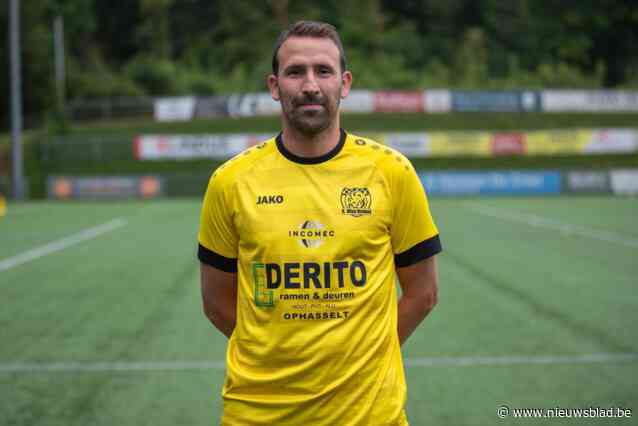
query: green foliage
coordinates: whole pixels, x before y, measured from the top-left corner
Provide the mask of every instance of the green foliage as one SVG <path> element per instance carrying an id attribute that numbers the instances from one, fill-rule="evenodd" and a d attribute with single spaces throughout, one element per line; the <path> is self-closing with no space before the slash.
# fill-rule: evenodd
<path id="1" fill-rule="evenodd" d="M 620 86 L 627 89 L 638 89 L 638 62 L 637 64 L 627 70 L 626 75 L 625 82 Z"/>
<path id="2" fill-rule="evenodd" d="M 141 96 L 145 94 L 144 89 L 138 85 L 125 74 L 115 72 L 107 65 L 98 50 L 94 49 L 85 53 L 87 59 L 83 62 L 73 59 L 67 62 L 67 82 L 69 87 L 68 94 L 68 98 L 89 98 L 112 97 Z"/>
<path id="3" fill-rule="evenodd" d="M 171 45 L 170 22 L 169 12 L 174 0 L 140 0 L 139 4 L 141 15 L 141 21 L 136 30 L 136 36 L 141 45 L 148 46 L 152 55 L 169 61 L 171 53 Z"/>
<path id="4" fill-rule="evenodd" d="M 42 118 L 55 107 L 52 24 L 56 16 L 64 17 L 68 99 L 88 97 L 227 93 L 265 90 L 264 79 L 270 71 L 272 46 L 280 31 L 297 19 L 317 19 L 333 23 L 340 32 L 357 88 L 418 89 L 432 87 L 483 89 L 562 87 L 583 88 L 614 87 L 634 88 L 638 86 L 638 4 L 621 0 L 582 3 L 521 0 L 448 0 L 444 2 L 432 0 L 327 0 L 323 2 L 279 0 L 129 0 L 124 6 L 108 0 L 21 0 L 21 10 L 24 111 L 28 117 Z M 0 92 L 9 93 L 9 68 L 0 66 Z M 8 125 L 7 103 L 0 105 L 0 126 Z M 0 27 L 8 28 L 7 6 L 0 9 Z M 8 49 L 0 49 L 0 63 L 8 64 Z M 1 31 L 1 46 L 8 46 L 7 31 Z"/>
<path id="5" fill-rule="evenodd" d="M 176 64 L 168 60 L 152 58 L 151 56 L 142 55 L 128 62 L 124 69 L 124 74 L 140 87 L 148 94 L 153 95 L 172 95 L 180 92 L 179 83 L 177 76 L 177 69 Z"/>
<path id="6" fill-rule="evenodd" d="M 217 93 L 218 89 L 216 82 L 211 73 L 201 69 L 189 68 L 183 66 L 178 69 L 179 86 L 181 87 L 181 91 L 185 94 L 210 95 Z"/>
<path id="7" fill-rule="evenodd" d="M 453 65 L 452 84 L 457 87 L 464 89 L 476 89 L 485 86 L 489 78 L 488 69 L 488 53 L 486 45 L 486 39 L 484 31 L 480 28 L 470 28 L 465 32 L 462 43 L 455 56 Z"/>
<path id="8" fill-rule="evenodd" d="M 571 87 L 594 88 L 602 86 L 605 70 L 605 65 L 600 61 L 595 72 L 588 76 L 579 69 L 564 62 L 556 64 L 541 64 L 537 71 L 537 75 L 543 87 L 553 88 L 556 87 Z"/>

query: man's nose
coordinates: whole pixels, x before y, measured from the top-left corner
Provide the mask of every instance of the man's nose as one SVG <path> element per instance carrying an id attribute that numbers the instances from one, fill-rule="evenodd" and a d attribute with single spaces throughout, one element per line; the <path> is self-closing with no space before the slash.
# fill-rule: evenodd
<path id="1" fill-rule="evenodd" d="M 319 91 L 319 87 L 314 72 L 310 71 L 306 75 L 302 89 L 305 93 L 318 93 Z"/>

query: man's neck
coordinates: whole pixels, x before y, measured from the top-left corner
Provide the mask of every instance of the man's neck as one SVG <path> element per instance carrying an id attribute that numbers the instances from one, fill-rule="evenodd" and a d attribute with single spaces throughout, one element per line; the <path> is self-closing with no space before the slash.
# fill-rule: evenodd
<path id="1" fill-rule="evenodd" d="M 296 156 L 310 158 L 319 157 L 328 153 L 339 143 L 340 137 L 340 129 L 339 122 L 337 119 L 334 124 L 318 134 L 310 136 L 303 134 L 284 124 L 282 133 L 283 143 L 286 149 Z"/>

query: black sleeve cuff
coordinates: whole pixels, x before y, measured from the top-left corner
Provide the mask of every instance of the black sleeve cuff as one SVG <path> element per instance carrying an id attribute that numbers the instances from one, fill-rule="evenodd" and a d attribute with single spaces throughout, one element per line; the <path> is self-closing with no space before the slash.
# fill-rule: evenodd
<path id="1" fill-rule="evenodd" d="M 237 273 L 237 259 L 229 258 L 225 257 L 214 252 L 199 244 L 198 249 L 198 259 L 203 263 L 211 266 L 223 271 L 231 273 Z"/>
<path id="2" fill-rule="evenodd" d="M 442 251 L 442 246 L 440 241 L 439 234 L 432 237 L 417 244 L 405 251 L 394 256 L 395 266 L 398 267 L 407 267 L 432 256 Z"/>

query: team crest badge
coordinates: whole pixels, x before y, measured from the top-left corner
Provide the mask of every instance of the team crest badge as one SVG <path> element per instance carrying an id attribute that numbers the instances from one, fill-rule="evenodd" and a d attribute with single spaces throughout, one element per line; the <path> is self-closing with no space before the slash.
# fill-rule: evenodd
<path id="1" fill-rule="evenodd" d="M 372 211 L 371 209 L 372 199 L 370 191 L 366 188 L 343 188 L 341 194 L 342 213 L 356 217 L 367 215 L 371 215 Z"/>

